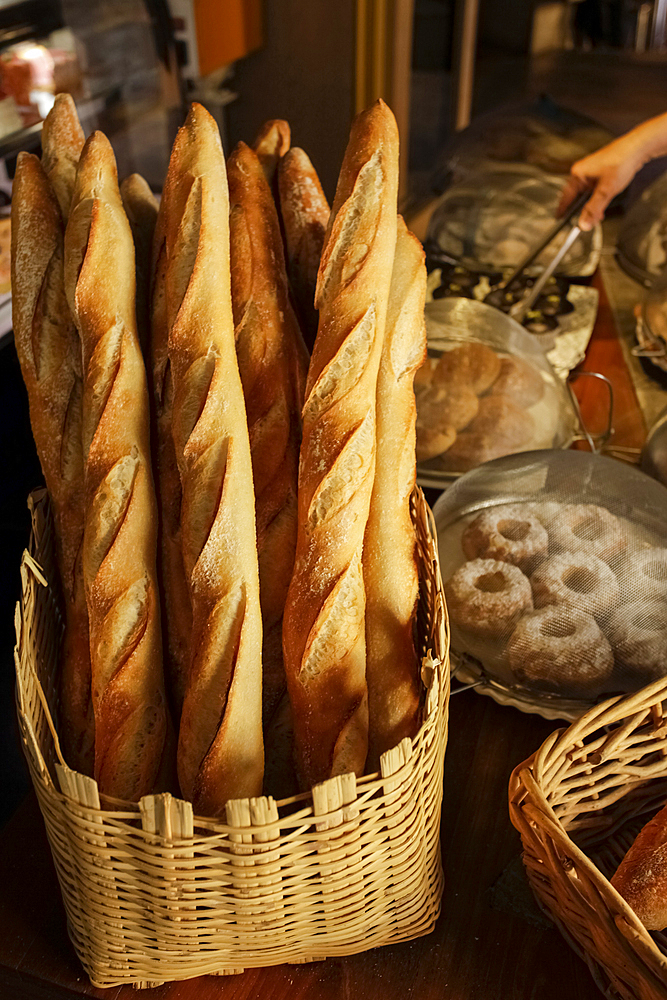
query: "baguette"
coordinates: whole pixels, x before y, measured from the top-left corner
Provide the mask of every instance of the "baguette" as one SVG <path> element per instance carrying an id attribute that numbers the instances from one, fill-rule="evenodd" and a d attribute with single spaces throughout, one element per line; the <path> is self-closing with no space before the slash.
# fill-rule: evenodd
<path id="1" fill-rule="evenodd" d="M 236 357 L 230 286 L 229 247 L 229 210 L 224 158 L 216 123 L 202 107 L 194 103 L 174 143 L 161 207 L 164 217 L 169 362 L 173 384 L 173 434 L 183 493 L 181 521 L 183 560 L 191 597 L 193 621 L 190 663 L 179 733 L 178 770 L 182 794 L 193 801 L 196 811 L 219 815 L 230 798 L 261 795 L 263 771 L 261 700 L 261 652 L 262 638 L 251 457 L 243 394 Z"/>
<path id="2" fill-rule="evenodd" d="M 150 333 L 150 284 L 152 245 L 158 210 L 158 203 L 148 184 L 141 175 L 134 173 L 125 178 L 120 187 L 122 202 L 131 228 L 135 250 L 136 302 L 137 326 L 140 344 L 145 358 L 147 356 Z"/>
<path id="3" fill-rule="evenodd" d="M 294 146 L 281 159 L 278 166 L 278 180 L 279 202 L 285 242 L 288 273 L 297 312 L 308 348 L 312 349 L 317 330 L 318 318 L 314 303 L 317 275 L 330 209 L 316 172 L 306 152 Z"/>
<path id="4" fill-rule="evenodd" d="M 272 186 L 277 166 L 280 160 L 290 148 L 291 134 L 289 123 L 281 119 L 272 119 L 265 122 L 259 131 L 253 143 L 253 148 L 257 155 L 269 186 Z"/>
<path id="5" fill-rule="evenodd" d="M 85 139 L 78 117 L 74 101 L 68 93 L 62 93 L 55 96 L 54 103 L 43 124 L 42 133 L 42 165 L 48 178 L 51 182 L 64 220 L 68 219 L 75 181 L 77 167 Z"/>
<path id="6" fill-rule="evenodd" d="M 629 849 L 611 880 L 613 886 L 632 908 L 639 919 L 648 930 L 663 930 L 667 925 L 667 805 L 644 826 Z"/>
<path id="7" fill-rule="evenodd" d="M 308 357 L 289 298 L 281 235 L 274 201 L 257 155 L 244 143 L 239 143 L 227 163 L 230 200 L 230 232 L 231 286 L 237 355 L 246 404 L 253 470 L 263 632 L 263 718 L 266 726 L 286 688 L 282 655 L 282 617 L 294 559 L 297 517 L 297 474 L 300 437 L 300 419 Z"/>
<path id="8" fill-rule="evenodd" d="M 12 197 L 12 300 L 14 340 L 28 396 L 33 435 L 49 495 L 54 518 L 57 562 L 64 598 L 65 628 L 59 685 L 61 704 L 60 728 L 64 753 L 70 767 L 92 775 L 94 752 L 94 726 L 90 689 L 90 656 L 88 648 L 88 617 L 82 577 L 80 555 L 83 532 L 83 458 L 81 428 L 82 377 L 79 338 L 66 302 L 64 288 L 64 227 L 61 212 L 52 186 L 38 159 L 29 153 L 19 153 Z"/>
<path id="9" fill-rule="evenodd" d="M 285 610 L 283 637 L 286 673 L 293 717 L 297 771 L 301 784 L 307 787 L 338 773 L 363 771 L 367 753 L 368 713 L 365 673 L 364 595 L 362 552 L 375 466 L 375 395 L 397 229 L 398 137 L 395 119 L 385 104 L 380 101 L 355 118 L 342 166 L 318 276 L 316 302 L 321 314 L 309 370 L 303 414 L 303 438 L 300 456 L 297 552 Z"/>
<path id="10" fill-rule="evenodd" d="M 122 206 L 113 152 L 107 138 L 97 131 L 88 138 L 80 159 L 65 240 L 65 287 L 69 305 L 81 338 L 83 373 L 84 521 L 83 572 L 89 616 L 93 703 L 95 716 L 95 776 L 103 794 L 132 801 L 153 790 L 164 762 L 167 728 L 162 672 L 159 611 L 155 566 L 156 550 L 156 507 L 150 465 L 148 399 L 144 366 L 136 333 L 134 252 L 130 228 Z"/>
<path id="11" fill-rule="evenodd" d="M 168 353 L 169 326 L 167 316 L 166 283 L 166 240 L 164 211 L 159 211 L 155 226 L 152 257 L 149 382 L 152 399 L 153 437 L 155 444 L 153 455 L 159 517 L 158 569 L 162 607 L 164 666 L 174 720 L 179 723 L 189 670 L 192 617 L 190 590 L 185 574 L 181 537 L 182 490 L 172 431 L 173 411 L 173 385 Z"/>
<path id="12" fill-rule="evenodd" d="M 415 532 L 410 512 L 410 499 L 416 480 L 415 451 L 416 408 L 413 387 L 414 374 L 426 356 L 424 309 L 426 286 L 424 250 L 399 216 L 398 231 L 383 348 L 378 378 L 377 399 L 377 448 L 375 478 L 364 545 L 363 565 L 366 596 L 367 679 L 369 700 L 369 770 L 379 770 L 380 755 L 417 732 L 420 697 L 419 668 L 413 633 L 418 587 Z"/>

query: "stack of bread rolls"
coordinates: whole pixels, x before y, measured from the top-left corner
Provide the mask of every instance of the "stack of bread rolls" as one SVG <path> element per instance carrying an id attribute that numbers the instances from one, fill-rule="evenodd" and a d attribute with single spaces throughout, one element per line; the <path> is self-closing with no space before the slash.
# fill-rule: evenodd
<path id="1" fill-rule="evenodd" d="M 151 791 L 170 790 L 191 800 L 200 814 L 221 815 L 229 799 L 290 790 L 295 774 L 304 789 L 337 773 L 378 769 L 381 754 L 419 729 L 421 688 L 414 630 L 418 586 L 415 535 L 408 506 L 415 479 L 415 412 L 413 378 L 426 353 L 423 314 L 426 275 L 422 249 L 397 215 L 398 137 L 393 114 L 380 101 L 354 121 L 331 213 L 310 160 L 291 144 L 288 122 L 268 121 L 251 147 L 240 142 L 226 164 L 217 127 L 209 114 L 195 103 L 176 138 L 160 205 L 137 174 L 118 184 L 113 150 L 99 131 L 84 140 L 72 100 L 61 94 L 45 124 L 43 157 L 19 156 L 12 209 L 14 327 L 36 443 L 52 505 L 65 616 L 59 724 L 69 765 L 95 777 L 104 796 L 134 800 Z M 264 774 L 265 740 L 271 765 Z"/>

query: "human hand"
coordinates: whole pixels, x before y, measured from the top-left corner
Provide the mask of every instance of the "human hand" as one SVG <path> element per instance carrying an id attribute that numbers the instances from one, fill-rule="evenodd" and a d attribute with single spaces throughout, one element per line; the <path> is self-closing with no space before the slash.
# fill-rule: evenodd
<path id="1" fill-rule="evenodd" d="M 588 188 L 593 188 L 593 193 L 582 209 L 579 218 L 579 227 L 587 232 L 603 219 L 606 209 L 614 197 L 626 188 L 642 164 L 632 155 L 632 150 L 617 147 L 615 142 L 572 164 L 570 177 L 562 193 L 557 214 L 563 215 L 578 193 Z"/>
<path id="2" fill-rule="evenodd" d="M 587 188 L 593 188 L 592 195 L 580 213 L 579 224 L 583 230 L 589 230 L 603 218 L 606 208 L 614 197 L 626 188 L 640 168 L 654 156 L 661 155 L 667 150 L 667 115 L 661 115 L 644 123 L 593 153 L 574 163 L 567 183 L 562 192 L 557 215 L 563 215 L 579 193 Z"/>

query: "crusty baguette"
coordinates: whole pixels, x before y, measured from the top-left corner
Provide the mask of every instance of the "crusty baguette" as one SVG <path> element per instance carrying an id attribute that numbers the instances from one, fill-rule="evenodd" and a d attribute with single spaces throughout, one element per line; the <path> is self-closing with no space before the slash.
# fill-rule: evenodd
<path id="1" fill-rule="evenodd" d="M 77 441 L 77 478 L 71 482 L 71 491 L 78 494 L 74 503 L 79 511 L 78 520 L 72 519 L 67 530 L 62 523 L 59 531 L 71 531 L 79 552 L 74 563 L 71 590 L 65 589 L 65 630 L 61 660 L 60 693 L 60 727 L 65 755 L 71 766 L 87 774 L 92 774 L 94 765 L 94 716 L 92 707 L 88 618 L 81 555 L 81 543 L 83 535 L 83 460 L 81 439 L 82 397 L 80 342 L 66 304 L 64 286 L 60 289 L 57 311 L 74 335 L 73 350 L 75 355 L 73 365 L 76 375 L 75 387 L 71 396 L 67 420 L 71 432 L 75 429 Z M 59 204 L 62 218 L 62 234 L 67 221 L 75 182 L 76 170 L 85 139 L 73 100 L 69 94 L 56 95 L 54 103 L 44 122 L 42 132 L 42 163 Z M 58 430 L 55 426 L 52 430 L 57 437 Z"/>
<path id="2" fill-rule="evenodd" d="M 378 770 L 380 755 L 417 731 L 420 696 L 419 668 L 413 632 L 418 586 L 415 532 L 410 513 L 410 499 L 416 480 L 415 451 L 416 408 L 413 387 L 414 372 L 423 362 L 426 352 L 424 309 L 426 286 L 424 250 L 400 217 L 377 392 L 377 448 L 374 485 L 364 545 L 363 565 L 366 594 L 367 679 L 369 703 L 369 770 Z"/>
<path id="3" fill-rule="evenodd" d="M 135 248 L 136 306 L 138 334 L 144 357 L 148 354 L 150 323 L 150 281 L 153 238 L 158 211 L 158 203 L 148 184 L 141 175 L 134 173 L 124 179 L 120 187 L 122 201 L 131 229 Z"/>
<path id="4" fill-rule="evenodd" d="M 162 203 L 166 241 L 166 285 L 170 367 L 173 381 L 173 433 L 183 492 L 181 526 L 184 568 L 190 588 L 193 616 L 191 658 L 179 734 L 178 767 L 181 790 L 200 813 L 220 814 L 229 798 L 261 795 L 263 770 L 261 703 L 261 619 L 250 447 L 242 389 L 236 357 L 230 286 L 229 245 L 229 206 L 223 153 L 216 123 L 202 107 L 194 103 L 174 143 Z"/>
<path id="5" fill-rule="evenodd" d="M 667 927 L 667 805 L 640 830 L 611 880 L 613 886 L 632 908 L 639 919 L 648 930 L 661 930 Z"/>
<path id="6" fill-rule="evenodd" d="M 281 119 L 270 119 L 263 124 L 253 142 L 253 148 L 257 155 L 262 166 L 268 184 L 272 185 L 277 165 L 281 158 L 290 149 L 291 135 L 291 130 L 288 122 Z"/>
<path id="7" fill-rule="evenodd" d="M 118 798 L 135 800 L 154 789 L 165 751 L 167 725 L 163 685 L 158 597 L 156 579 L 156 507 L 150 463 L 148 397 L 144 367 L 136 331 L 134 253 L 132 236 L 119 193 L 114 155 L 108 140 L 98 131 L 87 139 L 79 164 L 65 240 L 65 290 L 81 339 L 83 370 L 83 440 L 85 495 L 83 554 L 83 571 L 89 615 L 93 705 L 95 714 L 95 775 L 102 792 Z"/>
<path id="8" fill-rule="evenodd" d="M 168 353 L 168 324 L 166 290 L 166 243 L 164 210 L 160 210 L 156 221 L 152 256 L 149 385 L 153 404 L 152 408 L 154 449 L 153 457 L 159 517 L 158 568 L 162 606 L 163 650 L 166 682 L 175 723 L 179 723 L 189 670 L 192 617 L 190 590 L 185 574 L 181 537 L 182 490 L 172 431 L 173 407 L 173 385 Z"/>
<path id="9" fill-rule="evenodd" d="M 279 202 L 285 240 L 288 273 L 299 318 L 307 345 L 311 349 L 317 332 L 318 316 L 314 304 L 317 276 L 324 238 L 330 214 L 330 209 L 316 172 L 306 153 L 298 147 L 293 147 L 282 158 L 278 166 L 278 180 Z"/>
<path id="10" fill-rule="evenodd" d="M 282 652 L 282 617 L 294 560 L 297 518 L 297 469 L 301 434 L 300 419 L 308 361 L 308 357 L 290 301 L 279 224 L 274 200 L 257 155 L 244 143 L 239 143 L 227 163 L 230 203 L 231 288 L 238 362 L 245 398 L 253 467 L 263 633 L 263 718 L 266 726 L 286 688 Z"/>
<path id="11" fill-rule="evenodd" d="M 77 167 L 85 139 L 72 97 L 65 92 L 55 96 L 54 104 L 44 122 L 42 130 L 42 165 L 52 185 L 60 207 L 63 219 L 67 221 L 73 192 Z"/>
<path id="12" fill-rule="evenodd" d="M 79 338 L 66 302 L 64 287 L 64 225 L 54 191 L 38 159 L 27 152 L 19 154 L 14 182 L 12 204 L 12 302 L 15 345 L 28 394 L 32 429 L 54 516 L 57 560 L 63 589 L 65 616 L 65 634 L 61 659 L 60 694 L 61 698 L 60 731 L 66 760 L 71 767 L 92 775 L 94 750 L 94 726 L 90 693 L 90 657 L 88 647 L 88 618 L 81 571 L 80 552 L 83 533 L 83 457 L 81 431 L 82 376 Z"/>
<path id="13" fill-rule="evenodd" d="M 340 174 L 329 229 L 318 276 L 316 302 L 320 311 L 320 322 L 309 369 L 303 416 L 303 438 L 300 456 L 297 553 L 285 611 L 283 634 L 286 673 L 293 715 L 297 771 L 304 787 L 345 771 L 363 772 L 367 752 L 368 714 L 365 674 L 364 594 L 362 552 L 375 466 L 375 396 L 397 229 L 398 138 L 395 120 L 386 105 L 380 101 L 355 118 Z"/>

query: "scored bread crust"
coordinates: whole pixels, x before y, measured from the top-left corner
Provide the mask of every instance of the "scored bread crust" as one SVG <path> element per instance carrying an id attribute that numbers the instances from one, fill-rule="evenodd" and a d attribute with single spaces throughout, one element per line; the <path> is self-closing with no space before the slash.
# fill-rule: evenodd
<path id="1" fill-rule="evenodd" d="M 135 250 L 136 298 L 137 327 L 140 343 L 145 359 L 148 354 L 150 323 L 150 285 L 153 237 L 158 213 L 158 203 L 145 179 L 139 173 L 133 173 L 124 179 L 119 187 L 123 204 L 131 228 Z"/>
<path id="2" fill-rule="evenodd" d="M 417 731 L 420 696 L 419 668 L 413 632 L 418 590 L 415 532 L 410 511 L 410 498 L 416 482 L 415 449 L 416 408 L 413 387 L 414 374 L 426 356 L 424 309 L 426 286 L 426 269 L 423 249 L 399 215 L 397 240 L 377 392 L 377 449 L 374 484 L 365 539 L 363 561 L 366 604 L 367 677 L 369 706 L 369 770 L 379 770 L 380 755 Z"/>
<path id="3" fill-rule="evenodd" d="M 297 771 L 304 787 L 347 771 L 363 772 L 367 751 L 368 729 L 364 621 L 365 597 L 362 569 L 362 551 L 373 481 L 375 461 L 375 395 L 397 228 L 398 137 L 395 119 L 385 104 L 380 101 L 355 118 L 342 166 L 318 276 L 316 303 L 320 310 L 320 322 L 309 369 L 303 415 L 303 438 L 300 456 L 297 553 L 285 611 L 283 634 L 286 673 L 293 714 Z"/>
<path id="4" fill-rule="evenodd" d="M 611 879 L 611 884 L 628 903 L 648 930 L 663 930 L 667 925 L 667 805 L 642 828 Z"/>
<path id="5" fill-rule="evenodd" d="M 83 573 L 89 614 L 93 704 L 95 715 L 95 776 L 103 793 L 117 798 L 135 800 L 153 791 L 163 759 L 167 728 L 162 672 L 160 629 L 156 573 L 156 506 L 150 465 L 148 399 L 144 366 L 136 332 L 134 254 L 132 236 L 119 193 L 114 155 L 107 138 L 97 131 L 88 138 L 80 159 L 65 240 L 65 290 L 81 339 L 83 372 L 84 535 L 83 542 Z"/>
<path id="6" fill-rule="evenodd" d="M 190 588 L 193 619 L 190 667 L 179 732 L 178 769 L 182 793 L 193 801 L 196 811 L 220 815 L 228 799 L 261 794 L 263 770 L 261 703 L 261 651 L 262 637 L 251 456 L 243 394 L 235 350 L 229 267 L 229 208 L 224 159 L 216 123 L 201 106 L 194 104 L 175 140 L 163 196 L 166 245 L 166 287 L 170 369 L 173 381 L 173 436 L 182 485 L 181 534 L 185 572 Z"/>
<path id="7" fill-rule="evenodd" d="M 41 135 L 42 149 L 42 165 L 52 185 L 61 210 L 63 219 L 67 222 L 74 187 L 77 167 L 85 139 L 77 113 L 75 104 L 70 94 L 63 93 L 56 95 L 53 105 L 44 122 Z"/>
<path id="8" fill-rule="evenodd" d="M 308 357 L 289 298 L 281 236 L 275 204 L 257 155 L 244 143 L 239 143 L 227 162 L 230 202 L 231 285 L 237 355 L 246 404 L 253 469 L 260 587 L 263 627 L 263 718 L 266 726 L 286 688 L 282 655 L 282 619 L 296 548 L 298 455 L 301 435 L 300 420 Z"/>
<path id="9" fill-rule="evenodd" d="M 288 121 L 280 119 L 270 119 L 263 124 L 256 136 L 252 147 L 258 157 L 268 184 L 272 185 L 278 163 L 290 148 L 291 138 L 291 131 Z"/>
<path id="10" fill-rule="evenodd" d="M 38 158 L 29 153 L 19 153 L 12 196 L 12 300 L 14 341 L 28 395 L 33 436 L 50 497 L 55 526 L 56 552 L 64 599 L 65 626 L 59 687 L 61 703 L 60 728 L 65 756 L 70 766 L 85 773 L 93 774 L 94 726 L 90 692 L 90 656 L 88 646 L 88 617 L 80 563 L 83 524 L 82 381 L 79 337 L 66 302 L 64 287 L 64 225 L 55 194 Z"/>
<path id="11" fill-rule="evenodd" d="M 301 148 L 293 147 L 281 159 L 278 166 L 278 185 L 280 210 L 285 240 L 288 273 L 298 314 L 307 344 L 311 350 L 317 331 L 318 317 L 314 303 L 317 276 L 325 234 L 330 214 L 330 208 L 321 186 L 318 176 L 307 154 Z"/>

